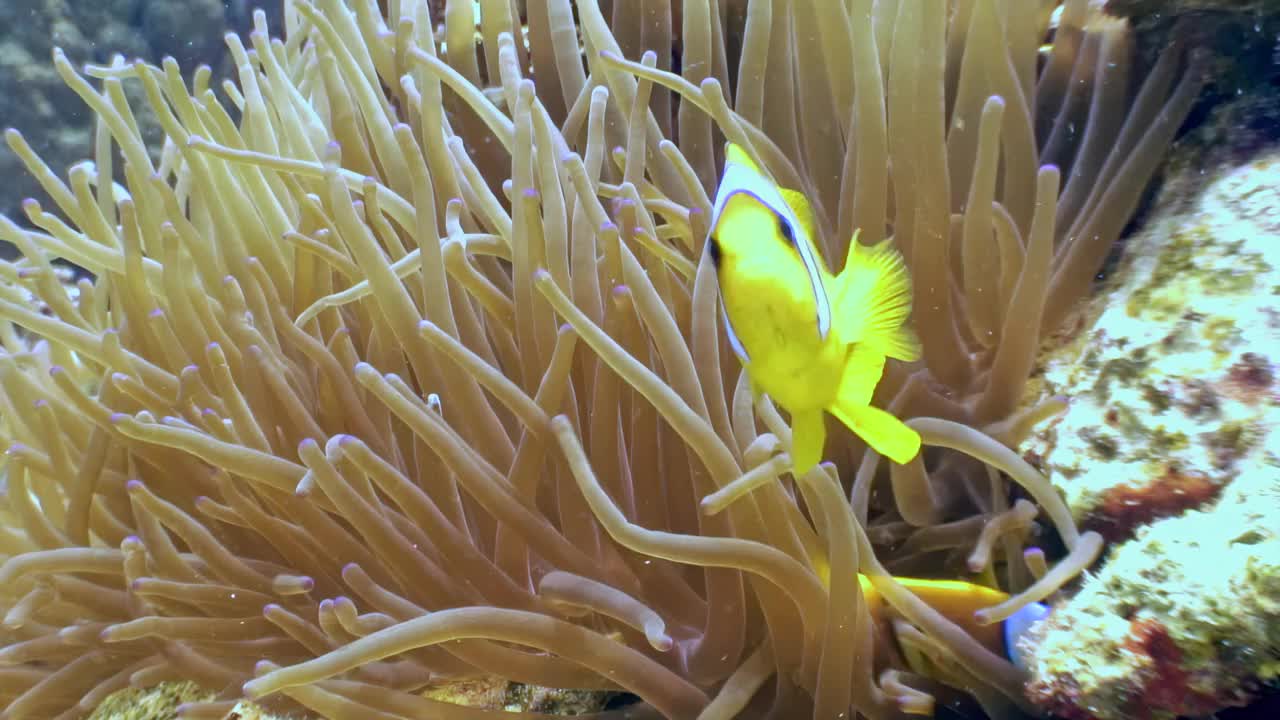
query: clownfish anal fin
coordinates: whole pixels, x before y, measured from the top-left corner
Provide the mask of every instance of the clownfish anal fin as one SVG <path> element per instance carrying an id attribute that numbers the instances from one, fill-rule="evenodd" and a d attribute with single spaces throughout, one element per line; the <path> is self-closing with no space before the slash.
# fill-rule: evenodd
<path id="1" fill-rule="evenodd" d="M 802 411 L 798 410 L 792 412 L 791 426 L 792 430 L 792 446 L 791 451 L 794 475 L 798 478 L 806 473 L 821 461 L 825 445 L 826 429 L 823 410 L 814 410 Z"/>

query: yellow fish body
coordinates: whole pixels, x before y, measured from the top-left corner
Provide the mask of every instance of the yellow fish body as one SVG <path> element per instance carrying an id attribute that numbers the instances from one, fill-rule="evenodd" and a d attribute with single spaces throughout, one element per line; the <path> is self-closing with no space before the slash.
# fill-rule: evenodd
<path id="1" fill-rule="evenodd" d="M 782 189 L 768 179 L 740 147 L 730 143 L 713 210 L 708 250 L 716 267 L 728 336 L 757 393 L 762 391 L 790 413 L 793 435 L 791 456 L 796 474 L 805 472 L 821 461 L 825 440 L 824 411 L 832 414 L 875 449 L 898 463 L 906 463 L 919 452 L 920 436 L 892 415 L 869 404 L 888 357 L 911 362 L 919 357 L 918 342 L 905 324 L 911 304 L 909 279 L 902 258 L 886 241 L 872 247 L 860 246 L 855 233 L 843 271 L 833 277 L 816 249 L 811 209 L 801 193 Z"/>
<path id="2" fill-rule="evenodd" d="M 897 581 L 944 617 L 957 625 L 988 650 L 1008 660 L 1021 669 L 1027 669 L 1029 660 L 1023 640 L 1037 623 L 1050 613 L 1049 606 L 1039 602 L 1029 603 L 1001 622 L 988 625 L 978 623 L 974 612 L 1006 601 L 1010 597 L 1000 590 L 959 580 L 943 580 L 895 577 Z M 885 637 L 895 637 L 889 622 L 897 615 L 880 597 L 866 576 L 859 574 L 859 580 L 869 613 Z M 931 675 L 929 660 L 911 647 L 900 644 L 898 649 L 907 668 L 922 674 Z"/>

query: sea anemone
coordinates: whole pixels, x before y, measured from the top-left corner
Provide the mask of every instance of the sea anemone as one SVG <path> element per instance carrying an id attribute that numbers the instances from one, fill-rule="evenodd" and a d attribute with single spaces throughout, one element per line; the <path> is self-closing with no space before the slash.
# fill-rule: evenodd
<path id="1" fill-rule="evenodd" d="M 221 694 L 183 709 L 195 717 L 223 711 L 245 696 L 338 718 L 491 716 L 423 698 L 419 690 L 443 679 L 482 674 L 548 687 L 626 689 L 665 718 L 892 716 L 931 709 L 930 693 L 952 686 L 973 694 L 993 717 L 1028 709 L 1021 671 L 897 583 L 890 572 L 985 573 L 1015 595 L 978 618 L 987 624 L 1054 592 L 1097 558 L 1100 538 L 1078 532 L 1058 495 L 1012 448 L 1062 401 L 1022 402 L 1038 345 L 1061 326 L 1112 248 L 1199 88 L 1199 73 L 1175 44 L 1131 93 L 1131 40 L 1124 23 L 1093 17 L 1087 0 L 1069 0 L 1049 37 L 1053 3 L 958 0 L 945 6 L 911 2 L 710 2 L 529 3 L 407 0 L 285 0 L 285 39 L 272 39 L 260 13 L 248 47 L 228 36 L 239 74 L 216 95 L 204 68 L 187 85 L 176 64 L 115 61 L 80 72 L 58 51 L 54 66 L 97 117 L 96 160 L 71 167 L 64 183 L 12 129 L 5 137 L 61 211 L 26 202 L 27 227 L 0 216 L 0 235 L 24 254 L 0 267 L 0 425 L 7 490 L 0 533 L 0 690 L 5 718 L 80 716 L 114 690 L 183 678 Z M 786 423 L 765 398 L 756 403 L 718 325 L 715 275 L 701 248 L 724 139 L 744 145 L 783 185 L 803 189 L 815 203 L 826 257 L 838 258 L 857 227 L 866 243 L 892 236 L 910 263 L 924 362 L 890 369 L 877 398 L 922 433 L 928 452 L 877 480 L 880 459 L 847 433 L 829 446 L 830 463 L 792 479 Z M 929 657 L 932 678 L 906 672 L 862 595 L 860 571 L 891 610 L 897 642 Z M 142 142 L 122 84 L 139 83 L 167 137 L 156 163 Z M 1067 550 L 1051 565 L 1035 547 L 1022 557 L 1037 506 Z M 93 276 L 64 284 L 54 261 L 71 262 Z"/>

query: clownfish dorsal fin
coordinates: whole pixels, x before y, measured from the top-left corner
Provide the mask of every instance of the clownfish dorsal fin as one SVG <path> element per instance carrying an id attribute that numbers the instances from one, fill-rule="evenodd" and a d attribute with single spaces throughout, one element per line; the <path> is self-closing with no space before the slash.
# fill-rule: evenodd
<path id="1" fill-rule="evenodd" d="M 747 153 L 743 147 L 731 142 L 726 144 L 726 165 L 731 163 L 741 165 L 749 168 L 758 174 L 764 175 L 759 166 Z"/>

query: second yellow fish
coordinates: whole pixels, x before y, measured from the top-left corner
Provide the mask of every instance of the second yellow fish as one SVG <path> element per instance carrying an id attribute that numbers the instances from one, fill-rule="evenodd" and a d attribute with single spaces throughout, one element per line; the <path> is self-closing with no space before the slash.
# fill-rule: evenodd
<path id="1" fill-rule="evenodd" d="M 886 241 L 871 247 L 861 246 L 855 233 L 843 271 L 833 277 L 815 248 L 813 215 L 802 193 L 780 188 L 766 177 L 740 146 L 728 145 L 725 168 L 715 200 L 707 250 L 716 266 L 728 336 L 757 393 L 763 392 L 791 414 L 793 439 L 791 452 L 795 473 L 802 474 L 821 461 L 826 438 L 824 411 L 830 412 L 877 451 L 899 463 L 906 463 L 920 451 L 920 436 L 895 417 L 869 404 L 888 357 L 911 362 L 919 357 L 918 342 L 905 324 L 911 308 L 910 281 L 902 258 Z"/>

